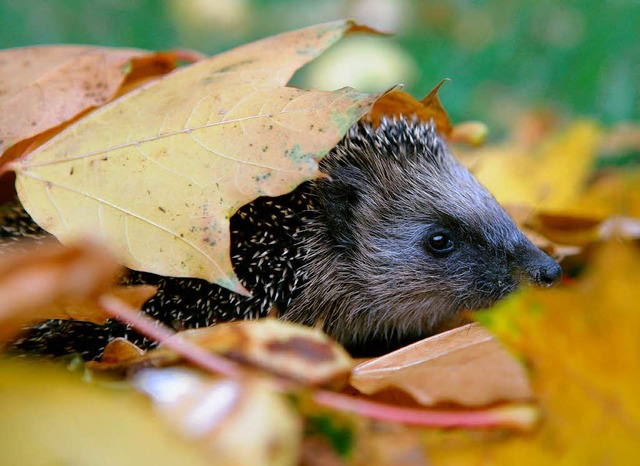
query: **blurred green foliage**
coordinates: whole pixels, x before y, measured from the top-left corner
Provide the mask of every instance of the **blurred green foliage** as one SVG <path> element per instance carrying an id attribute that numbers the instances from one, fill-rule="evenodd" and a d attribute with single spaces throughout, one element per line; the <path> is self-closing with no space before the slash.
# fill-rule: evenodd
<path id="1" fill-rule="evenodd" d="M 213 53 L 268 35 L 342 17 L 354 17 L 397 29 L 395 36 L 383 40 L 390 41 L 412 61 L 412 74 L 403 77 L 409 91 L 418 96 L 424 95 L 444 76 L 454 80 L 442 90 L 441 96 L 454 120 L 479 119 L 489 122 L 494 128 L 506 128 L 518 113 L 531 108 L 548 108 L 572 114 L 588 115 L 606 123 L 640 118 L 640 2 L 636 0 L 563 0 L 486 0 L 352 0 L 348 1 L 238 0 L 0 0 L 0 48 L 46 43 L 79 43 L 159 49 L 186 47 Z M 370 60 L 382 60 L 379 66 L 395 66 L 393 61 L 387 63 L 380 57 L 372 56 Z M 306 84 L 303 73 L 296 83 Z M 389 84 L 380 82 L 378 90 Z"/>

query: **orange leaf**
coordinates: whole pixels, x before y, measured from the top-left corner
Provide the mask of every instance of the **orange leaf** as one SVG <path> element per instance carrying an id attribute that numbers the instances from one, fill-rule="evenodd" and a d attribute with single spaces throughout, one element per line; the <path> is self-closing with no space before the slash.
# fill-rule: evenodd
<path id="1" fill-rule="evenodd" d="M 49 307 L 57 301 L 80 303 L 92 300 L 109 289 L 121 269 L 106 252 L 102 246 L 90 243 L 80 243 L 66 249 L 52 242 L 31 251 L 4 254 L 0 266 L 0 344 L 19 332 L 23 324 L 51 317 L 59 316 L 58 311 Z"/>
<path id="2" fill-rule="evenodd" d="M 56 319 L 79 320 L 101 324 L 113 316 L 104 312 L 95 301 L 76 302 L 67 300 L 59 300 L 47 306 L 40 315 L 42 318 L 51 319 Z M 135 309 L 140 309 L 144 303 L 154 295 L 157 291 L 157 287 L 149 285 L 136 285 L 134 286 L 114 286 L 107 292 L 114 295 Z"/>
<path id="3" fill-rule="evenodd" d="M 452 131 L 452 126 L 449 118 L 439 99 L 438 94 L 439 90 L 446 80 L 440 82 L 425 98 L 419 101 L 409 94 L 399 90 L 392 90 L 377 100 L 370 113 L 369 116 L 374 125 L 379 125 L 380 121 L 383 116 L 390 117 L 403 115 L 407 116 L 416 115 L 420 120 L 428 123 L 433 120 L 437 128 L 439 134 L 446 136 L 450 135 Z"/>
<path id="4" fill-rule="evenodd" d="M 100 363 L 93 363 L 98 365 L 96 366 L 92 365 L 90 361 L 87 365 L 99 368 L 109 365 L 113 366 L 141 356 L 144 354 L 144 350 L 143 350 L 125 338 L 119 337 L 110 341 L 105 348 Z"/>

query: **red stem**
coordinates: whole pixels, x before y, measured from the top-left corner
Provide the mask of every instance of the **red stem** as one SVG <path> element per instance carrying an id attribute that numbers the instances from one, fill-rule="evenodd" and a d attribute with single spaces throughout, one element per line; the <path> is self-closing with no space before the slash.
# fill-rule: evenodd
<path id="1" fill-rule="evenodd" d="M 530 430 L 536 423 L 538 419 L 538 409 L 533 405 L 522 404 L 479 410 L 429 410 L 403 407 L 357 398 L 342 394 L 319 389 L 313 395 L 313 400 L 322 406 L 345 412 L 352 412 L 373 419 L 430 427 L 448 428 L 453 427 L 481 428 L 498 427 L 509 427 L 524 430 Z"/>

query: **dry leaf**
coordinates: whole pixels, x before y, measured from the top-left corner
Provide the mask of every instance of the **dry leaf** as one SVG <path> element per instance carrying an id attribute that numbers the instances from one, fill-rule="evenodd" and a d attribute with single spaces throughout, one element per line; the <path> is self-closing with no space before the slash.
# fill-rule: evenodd
<path id="1" fill-rule="evenodd" d="M 640 218 L 640 168 L 636 165 L 617 170 L 610 169 L 599 171 L 571 211 L 573 214 L 599 218 L 601 219 L 612 216 L 626 216 Z"/>
<path id="2" fill-rule="evenodd" d="M 640 219 L 616 215 L 605 219 L 594 215 L 590 216 L 570 213 L 566 214 L 539 212 L 527 219 L 527 225 L 543 236 L 543 238 L 533 242 L 539 247 L 551 254 L 561 254 L 565 252 L 574 253 L 593 243 L 617 238 L 640 239 Z M 571 246 L 562 246 L 558 243 L 575 246 L 572 251 Z M 532 235 L 528 234 L 531 240 Z"/>
<path id="3" fill-rule="evenodd" d="M 144 350 L 143 350 L 125 338 L 119 337 L 110 341 L 106 346 L 103 352 L 100 363 L 104 365 L 108 365 L 121 364 L 121 363 L 144 355 Z M 89 361 L 88 365 L 92 365 Z"/>
<path id="4" fill-rule="evenodd" d="M 538 223 L 539 218 L 545 215 L 544 213 L 536 212 L 530 207 L 519 205 L 504 205 L 503 207 L 519 228 L 533 244 L 557 260 L 561 260 L 566 257 L 582 253 L 582 244 L 569 241 L 569 244 L 563 244 L 561 239 L 555 236 L 549 234 L 541 229 Z M 550 238 L 554 237 L 555 241 Z"/>
<path id="5" fill-rule="evenodd" d="M 340 456 L 329 442 L 321 438 L 312 436 L 312 437 L 305 436 L 301 446 L 301 456 L 299 466 L 347 466 L 346 460 L 340 457 Z"/>
<path id="6" fill-rule="evenodd" d="M 407 116 L 416 115 L 421 121 L 428 122 L 433 120 L 437 128 L 439 134 L 446 136 L 450 135 L 452 130 L 452 125 L 446 112 L 440 102 L 438 95 L 439 90 L 446 80 L 442 80 L 423 100 L 419 101 L 409 94 L 399 90 L 392 90 L 377 100 L 368 116 L 374 125 L 379 125 L 380 119 L 384 116 L 390 117 L 403 115 Z"/>
<path id="7" fill-rule="evenodd" d="M 56 302 L 77 303 L 93 302 L 98 295 L 108 291 L 121 269 L 106 252 L 102 246 L 87 242 L 81 243 L 65 248 L 56 243 L 52 242 L 31 251 L 4 254 L 0 263 L 0 342 L 5 341 L 19 332 L 24 324 L 60 315 Z"/>
<path id="8" fill-rule="evenodd" d="M 352 464 L 356 466 L 390 466 L 394 465 L 411 466 L 426 466 L 430 464 L 427 452 L 420 440 L 420 433 L 415 429 L 396 424 L 376 422 L 369 422 L 359 432 L 356 450 Z"/>
<path id="9" fill-rule="evenodd" d="M 88 301 L 79 303 L 68 300 L 64 301 L 56 301 L 47 306 L 39 315 L 43 318 L 50 319 L 56 319 L 79 320 L 101 324 L 113 316 L 104 312 L 95 301 Z M 114 286 L 105 292 L 111 294 L 125 302 L 132 307 L 136 309 L 141 309 L 143 304 L 157 292 L 157 287 L 150 285 L 132 285 L 128 286 Z"/>
<path id="10" fill-rule="evenodd" d="M 308 385 L 344 384 L 352 368 L 352 360 L 345 350 L 319 330 L 300 325 L 267 318 L 254 321 L 243 321 L 224 323 L 210 327 L 179 332 L 173 337 L 186 340 L 216 354 L 225 356 L 255 368 Z M 170 348 L 162 346 L 136 358 L 129 358 L 130 352 L 125 352 L 125 359 L 117 360 L 110 356 L 107 361 L 90 364 L 97 369 L 117 370 L 128 369 L 134 370 L 138 367 L 165 366 L 182 362 L 180 355 Z"/>
<path id="11" fill-rule="evenodd" d="M 167 466 L 172 465 L 191 466 L 218 465 L 213 457 L 207 458 L 204 453 L 171 433 L 170 429 L 159 423 L 147 400 L 129 390 L 109 390 L 88 384 L 48 364 L 22 364 L 0 360 L 0 464 L 25 466 L 62 465 L 139 466 L 144 465 Z"/>
<path id="12" fill-rule="evenodd" d="M 524 368 L 499 344 L 491 333 L 476 324 L 461 327 L 436 335 L 355 367 L 350 381 L 352 386 L 367 395 L 390 390 L 404 391 L 420 404 L 429 405 L 452 403 L 468 406 L 481 406 L 503 401 L 528 401 L 533 397 Z"/>
<path id="13" fill-rule="evenodd" d="M 370 107 L 377 97 L 347 88 L 332 92 L 312 91 L 283 87 L 294 72 L 353 29 L 351 22 L 338 21 L 268 38 L 186 67 L 129 94 L 91 114 L 15 164 L 19 197 L 38 224 L 65 242 L 79 235 L 100 235 L 126 267 L 165 275 L 199 277 L 239 292 L 246 292 L 233 273 L 229 252 L 229 218 L 242 205 L 261 195 L 275 196 L 286 193 L 302 182 L 319 175 L 317 162 Z"/>
<path id="14" fill-rule="evenodd" d="M 170 53 L 155 53 L 142 50 L 63 45 L 27 47 L 0 51 L 0 155 L 19 142 L 32 137 L 70 120 L 77 115 L 91 108 L 101 106 L 113 98 L 128 75 L 134 73 L 136 77 L 163 74 L 171 70 L 175 65 L 176 57 Z"/>
<path id="15" fill-rule="evenodd" d="M 148 369 L 136 375 L 135 383 L 138 388 L 150 395 L 158 412 L 171 427 L 187 439 L 198 442 L 209 454 L 215 465 L 243 466 L 266 465 L 284 466 L 297 464 L 301 439 L 301 424 L 299 418 L 285 399 L 270 388 L 267 383 L 252 379 L 241 382 L 234 380 L 217 380 L 196 371 L 175 369 Z"/>

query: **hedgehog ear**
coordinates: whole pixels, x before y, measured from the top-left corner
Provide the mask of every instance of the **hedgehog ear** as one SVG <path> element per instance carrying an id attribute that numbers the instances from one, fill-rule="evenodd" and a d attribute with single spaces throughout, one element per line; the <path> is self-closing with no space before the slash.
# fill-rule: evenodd
<path id="1" fill-rule="evenodd" d="M 354 209 L 359 201 L 360 191 L 358 185 L 358 181 L 361 177 L 360 171 L 353 167 L 341 167 L 330 172 L 331 179 L 322 180 L 321 187 L 318 192 L 320 201 L 324 210 L 325 220 L 330 233 L 336 244 L 345 247 L 350 247 L 353 243 L 353 215 Z"/>

